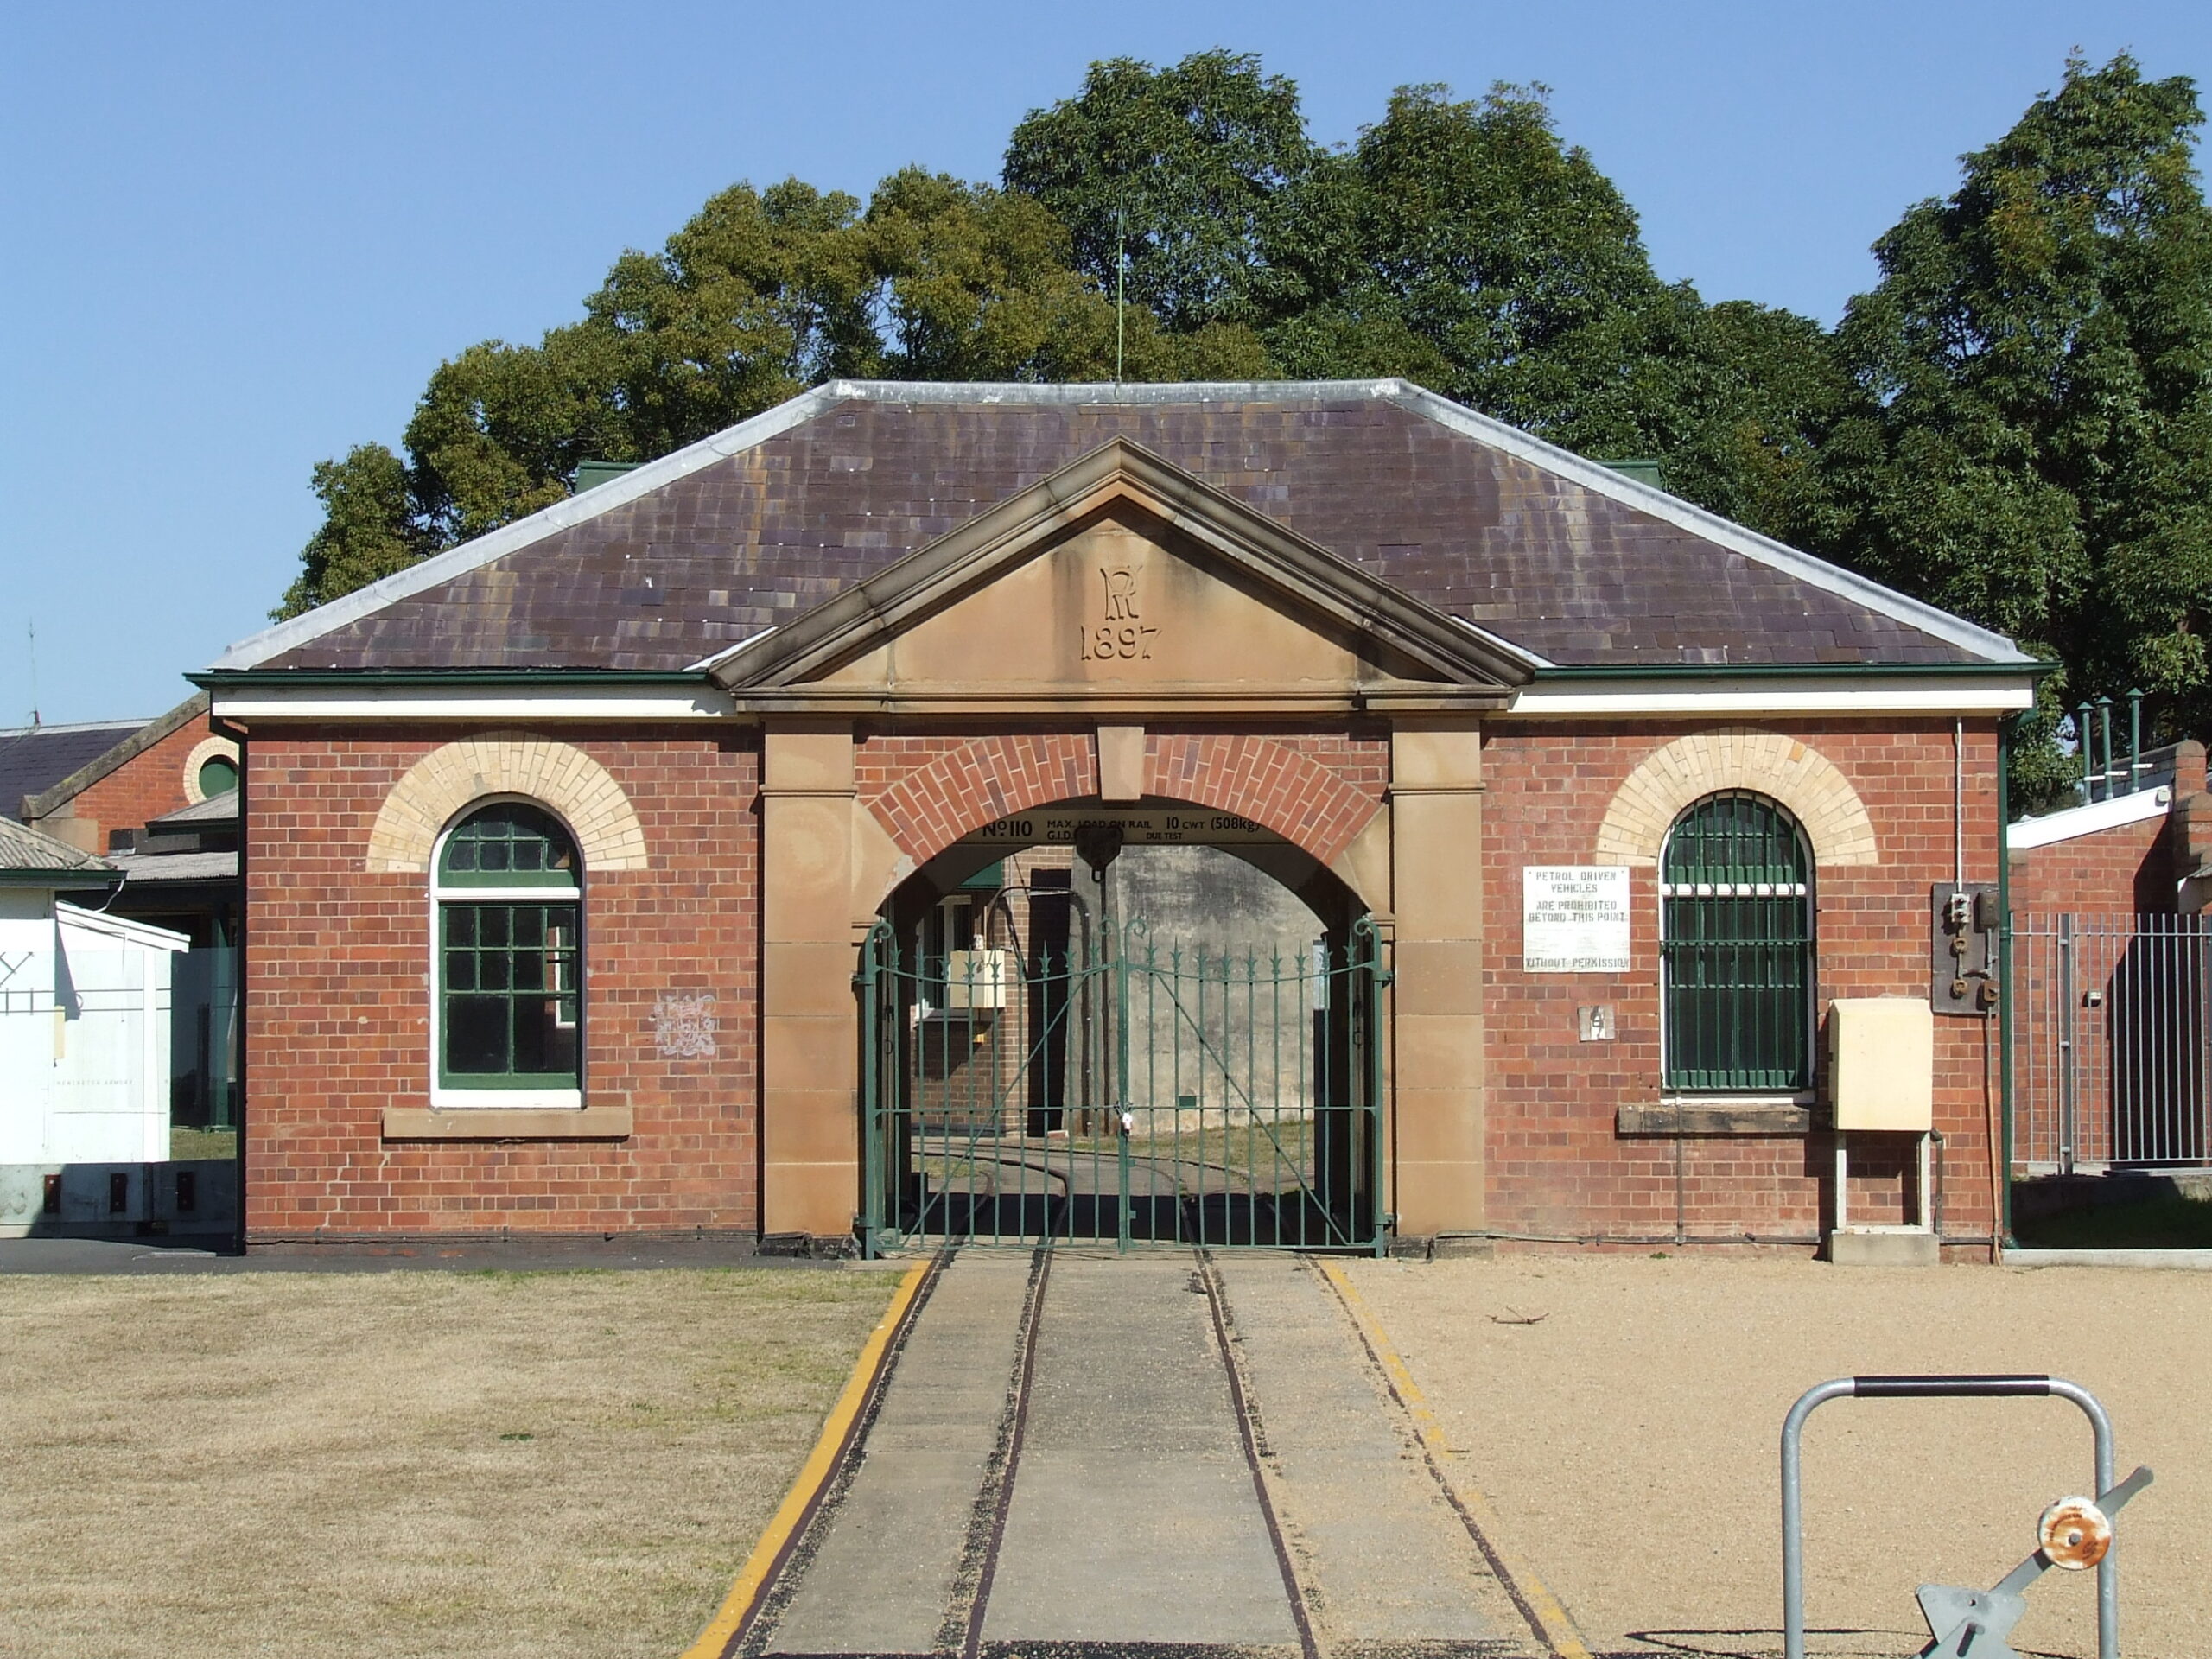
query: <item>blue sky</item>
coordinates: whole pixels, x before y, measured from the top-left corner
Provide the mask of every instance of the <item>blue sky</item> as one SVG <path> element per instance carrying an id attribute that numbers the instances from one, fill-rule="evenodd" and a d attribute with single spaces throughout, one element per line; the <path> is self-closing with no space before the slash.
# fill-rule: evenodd
<path id="1" fill-rule="evenodd" d="M 1470 95 L 1500 79 L 1548 83 L 1560 128 L 1625 189 L 1662 275 L 1831 320 L 1873 274 L 1866 247 L 1912 200 L 1953 188 L 1958 155 L 2000 134 L 2077 48 L 2095 61 L 2133 48 L 2149 73 L 2212 79 L 2212 6 L 2196 3 L 1630 4 L 415 4 L 48 6 L 11 12 L 0 80 L 0 726 L 28 721 L 34 694 L 24 626 L 37 625 L 36 704 L 48 722 L 157 713 L 189 691 L 179 676 L 261 625 L 317 519 L 309 468 L 366 438 L 394 442 L 435 362 L 485 337 L 526 340 L 572 315 L 624 246 L 654 247 L 716 188 L 793 175 L 861 194 L 903 163 L 994 178 L 1008 131 L 1027 110 L 1073 92 L 1089 60 L 1122 54 L 1163 62 L 1212 45 L 1251 51 L 1299 83 L 1317 137 L 1349 141 L 1401 83 L 1441 80 Z"/>

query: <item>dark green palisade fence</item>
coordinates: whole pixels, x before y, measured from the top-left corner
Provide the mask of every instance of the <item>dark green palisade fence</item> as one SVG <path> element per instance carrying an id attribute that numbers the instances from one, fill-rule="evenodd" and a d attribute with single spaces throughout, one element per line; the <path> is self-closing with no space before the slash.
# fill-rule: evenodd
<path id="1" fill-rule="evenodd" d="M 1238 954 L 1155 945 L 1141 920 L 1104 930 L 1092 950 L 1026 960 L 1015 950 L 978 949 L 924 956 L 880 924 L 865 944 L 861 974 L 864 1146 L 863 1245 L 869 1250 L 946 1243 L 1142 1243 L 1380 1251 L 1384 1236 L 1380 1203 L 1383 1079 L 1378 1029 L 1386 976 L 1374 926 L 1363 917 L 1340 944 L 1316 940 L 1310 953 Z"/>

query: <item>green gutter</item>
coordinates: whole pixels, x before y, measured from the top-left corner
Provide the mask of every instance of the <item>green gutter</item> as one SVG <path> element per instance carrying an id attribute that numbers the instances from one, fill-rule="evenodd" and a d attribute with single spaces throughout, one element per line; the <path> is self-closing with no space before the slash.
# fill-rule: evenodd
<path id="1" fill-rule="evenodd" d="M 2012 930 L 2009 874 L 2010 772 L 2012 744 L 2018 728 L 2033 711 L 1999 721 L 1997 780 L 1999 816 L 1999 1001 L 2001 1141 L 2002 1167 L 1999 1173 L 1997 1233 L 2001 1249 L 2013 1248 L 2011 1182 L 2015 1128 L 2014 1095 Z"/>
<path id="2" fill-rule="evenodd" d="M 120 870 L 49 869 L 0 869 L 0 887 L 78 890 L 108 887 L 120 888 L 125 877 Z"/>

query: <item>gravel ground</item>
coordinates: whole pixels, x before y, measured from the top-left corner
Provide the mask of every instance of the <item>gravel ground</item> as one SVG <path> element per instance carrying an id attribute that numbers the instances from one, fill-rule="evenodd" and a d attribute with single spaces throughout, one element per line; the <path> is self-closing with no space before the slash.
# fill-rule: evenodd
<path id="1" fill-rule="evenodd" d="M 2129 1659 L 2200 1659 L 2212 1650 L 2212 1274 L 2107 1269 L 1842 1269 L 1798 1261 L 1557 1255 L 1354 1266 L 1355 1281 L 1398 1344 L 1517 1548 L 1603 1651 L 1745 1654 L 1780 1649 L 1778 1433 L 1789 1403 L 1813 1382 L 1859 1372 L 2031 1370 L 2069 1376 L 2096 1394 L 2114 1418 L 2120 1474 L 2145 1462 L 2158 1478 L 2122 1515 L 2121 1638 Z M 1840 1402 L 1821 1408 L 1805 1434 L 1808 1609 L 1816 1652 L 1910 1655 L 1926 1639 L 1912 1595 L 1920 1581 L 1991 1586 L 2034 1548 L 2033 1521 L 2048 1501 L 2088 1487 L 2090 1434 L 2077 1408 L 2061 1401 Z M 2052 1572 L 2034 1585 L 2015 1642 L 2022 1652 L 2094 1655 L 2094 1575 Z"/>
<path id="2" fill-rule="evenodd" d="M 679 1653 L 707 1621 L 796 1471 L 898 1281 L 883 1273 L 671 1271 L 637 1273 L 0 1276 L 0 1651 L 13 1659 L 216 1659 L 241 1655 L 594 1659 Z"/>

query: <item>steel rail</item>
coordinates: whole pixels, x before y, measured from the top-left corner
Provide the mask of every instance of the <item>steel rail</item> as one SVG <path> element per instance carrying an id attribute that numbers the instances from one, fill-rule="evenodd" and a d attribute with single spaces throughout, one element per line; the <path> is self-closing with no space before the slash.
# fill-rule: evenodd
<path id="1" fill-rule="evenodd" d="M 1049 1242 L 1036 1249 L 1025 1298 L 1017 1357 L 1002 1416 L 1000 1439 L 971 1517 L 969 1554 L 973 1555 L 973 1580 L 963 1620 L 958 1603 L 968 1577 L 966 1559 L 939 1641 L 947 1647 L 957 1634 L 962 1659 L 979 1659 L 988 1605 L 1004 1539 L 1033 1384 L 1039 1326 L 1053 1252 Z"/>
<path id="2" fill-rule="evenodd" d="M 1224 1366 L 1243 1455 L 1278 1568 L 1298 1637 L 1302 1659 L 1321 1659 L 1321 1652 L 1301 1586 L 1269 1491 L 1256 1442 L 1257 1408 L 1248 1392 L 1230 1342 L 1225 1292 L 1211 1251 L 1202 1246 L 1194 1251 L 1200 1283 L 1205 1294 L 1218 1354 Z"/>

